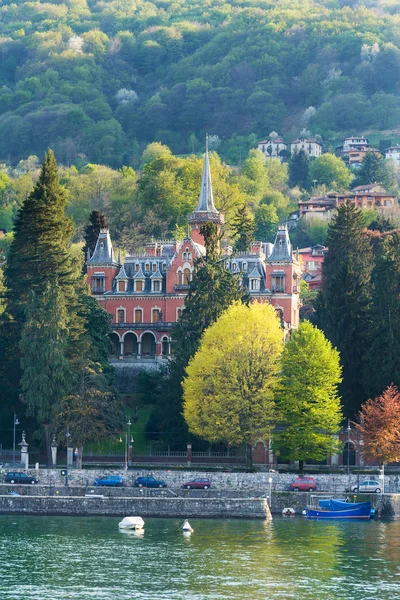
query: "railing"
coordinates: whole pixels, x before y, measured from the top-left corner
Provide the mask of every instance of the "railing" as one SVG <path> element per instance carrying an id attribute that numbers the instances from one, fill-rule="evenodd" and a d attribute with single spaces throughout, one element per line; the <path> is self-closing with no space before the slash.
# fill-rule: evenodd
<path id="1" fill-rule="evenodd" d="M 153 323 L 147 323 L 143 322 L 133 323 L 124 322 L 112 323 L 111 326 L 114 329 L 130 328 L 135 329 L 157 329 L 162 330 L 166 329 L 167 330 L 172 329 L 174 323 L 170 322 L 158 321 Z"/>
<path id="2" fill-rule="evenodd" d="M 189 290 L 190 286 L 187 284 L 176 284 L 175 286 L 175 290 L 178 291 L 180 291 Z"/>
<path id="3" fill-rule="evenodd" d="M 105 292 L 105 288 L 92 288 L 92 294 L 104 294 Z"/>
<path id="4" fill-rule="evenodd" d="M 285 291 L 285 290 L 284 286 L 272 286 L 272 292 L 274 293 L 278 292 L 279 293 L 284 293 Z"/>

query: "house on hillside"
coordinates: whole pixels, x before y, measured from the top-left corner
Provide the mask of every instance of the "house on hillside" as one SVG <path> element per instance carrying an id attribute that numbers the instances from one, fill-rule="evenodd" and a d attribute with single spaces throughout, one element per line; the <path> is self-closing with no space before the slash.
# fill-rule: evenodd
<path id="1" fill-rule="evenodd" d="M 383 210 L 392 208 L 397 205 L 397 196 L 390 194 L 379 184 L 367 184 L 369 185 L 359 186 L 348 192 L 344 193 L 331 192 L 322 197 L 310 197 L 310 199 L 303 201 L 299 201 L 299 217 L 309 218 L 318 217 L 325 219 L 330 219 L 335 209 L 347 202 L 362 209 L 369 209 L 374 208 Z"/>
<path id="2" fill-rule="evenodd" d="M 385 149 L 385 158 L 388 160 L 392 161 L 392 162 L 396 168 L 397 171 L 400 171 L 400 145 L 396 145 L 396 146 L 389 147 Z"/>
<path id="3" fill-rule="evenodd" d="M 298 152 L 302 150 L 311 158 L 317 158 L 322 155 L 322 145 L 317 139 L 301 137 L 297 138 L 290 143 L 291 154 Z"/>
<path id="4" fill-rule="evenodd" d="M 369 140 L 363 136 L 351 136 L 353 137 L 343 138 L 341 146 L 336 147 L 336 154 L 342 158 L 350 166 L 355 168 L 360 166 L 367 153 L 372 152 L 381 157 L 381 153 L 370 145 Z"/>
<path id="5" fill-rule="evenodd" d="M 173 325 L 180 317 L 193 275 L 195 261 L 205 255 L 204 241 L 200 227 L 211 220 L 221 229 L 224 218 L 214 205 L 209 158 L 206 150 L 198 203 L 196 209 L 187 217 L 191 233 L 181 241 L 148 241 L 143 252 L 126 256 L 123 261 L 116 257 L 108 228 L 101 230 L 93 255 L 87 257 L 87 278 L 93 294 L 104 309 L 112 316 L 110 357 L 117 364 L 155 365 L 171 356 L 171 333 Z M 293 250 L 286 225 L 278 228 L 274 244 L 254 242 L 248 251 L 235 254 L 227 252 L 223 255 L 226 269 L 241 276 L 242 282 L 254 300 L 271 303 L 278 312 L 286 337 L 292 328 L 297 328 L 299 320 L 299 296 L 301 271 L 298 256 Z"/>
<path id="6" fill-rule="evenodd" d="M 320 288 L 322 280 L 322 265 L 327 251 L 327 247 L 319 244 L 311 247 L 302 248 L 298 250 L 302 272 L 302 279 L 307 282 L 311 290 L 316 290 Z"/>
<path id="7" fill-rule="evenodd" d="M 259 142 L 258 143 L 258 149 L 262 151 L 267 158 L 278 158 L 282 161 L 283 157 L 281 155 L 281 151 L 287 151 L 287 145 L 281 137 L 275 132 L 271 132 L 268 138 Z"/>

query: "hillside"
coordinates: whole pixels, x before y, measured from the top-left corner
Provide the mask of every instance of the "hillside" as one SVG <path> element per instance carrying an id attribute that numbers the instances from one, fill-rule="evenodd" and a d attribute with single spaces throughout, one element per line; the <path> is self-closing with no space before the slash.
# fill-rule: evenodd
<path id="1" fill-rule="evenodd" d="M 48 2 L 5 0 L 0 9 L 0 160 L 15 163 L 33 153 L 41 157 L 48 146 L 54 147 L 60 163 L 68 164 L 87 161 L 118 167 L 122 164 L 137 164 L 138 155 L 149 141 L 158 140 L 170 146 L 174 152 L 183 154 L 200 149 L 206 131 L 221 138 L 220 154 L 233 163 L 260 137 L 274 130 L 288 136 L 295 135 L 304 127 L 321 136 L 329 145 L 343 133 L 390 130 L 398 126 L 400 111 L 400 8 L 396 0 L 349 2 L 326 0 L 322 2 L 279 0 L 154 0 L 73 0 Z"/>

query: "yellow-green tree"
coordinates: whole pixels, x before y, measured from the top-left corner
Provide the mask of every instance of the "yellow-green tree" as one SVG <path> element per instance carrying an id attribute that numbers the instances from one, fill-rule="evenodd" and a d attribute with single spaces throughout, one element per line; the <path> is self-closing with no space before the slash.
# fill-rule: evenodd
<path id="1" fill-rule="evenodd" d="M 279 450 L 282 457 L 291 460 L 299 460 L 299 469 L 302 473 L 304 461 L 308 459 L 319 461 L 324 460 L 328 454 L 337 452 L 340 445 L 335 435 L 339 430 L 343 418 L 337 388 L 341 380 L 341 370 L 338 352 L 326 338 L 322 332 L 308 321 L 304 321 L 285 346 L 281 362 L 282 370 L 276 405 L 278 421 L 283 427 L 273 433 L 273 450 Z"/>
<path id="2" fill-rule="evenodd" d="M 234 302 L 205 332 L 199 349 L 187 367 L 187 376 L 184 381 L 184 416 L 191 432 L 204 438 L 211 442 L 223 441 L 232 446 L 247 445 L 247 465 L 251 465 L 251 445 L 257 437 L 269 437 L 275 421 L 275 411 L 274 394 L 279 381 L 280 359 L 283 347 L 283 334 L 275 311 L 270 304 L 254 303 L 248 306 Z"/>

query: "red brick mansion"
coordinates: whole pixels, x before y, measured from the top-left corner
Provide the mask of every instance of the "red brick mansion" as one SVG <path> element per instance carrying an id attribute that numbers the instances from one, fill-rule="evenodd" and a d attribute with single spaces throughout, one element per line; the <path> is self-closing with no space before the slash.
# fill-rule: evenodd
<path id="1" fill-rule="evenodd" d="M 93 255 L 87 258 L 87 275 L 92 292 L 101 304 L 112 316 L 111 359 L 144 364 L 168 358 L 171 352 L 171 329 L 183 310 L 185 299 L 193 273 L 195 261 L 205 253 L 200 227 L 210 220 L 222 226 L 223 216 L 214 206 L 209 160 L 206 150 L 198 205 L 188 218 L 192 234 L 181 241 L 153 241 L 146 244 L 145 252 L 135 255 L 126 255 L 122 264 L 115 255 L 108 229 L 101 230 Z M 223 256 L 227 267 L 231 272 L 241 274 L 243 283 L 255 300 L 270 302 L 280 314 L 282 324 L 286 332 L 298 326 L 299 308 L 300 265 L 298 258 L 293 251 L 286 226 L 279 226 L 274 244 L 255 242 L 248 252 L 235 254 L 228 252 Z"/>

